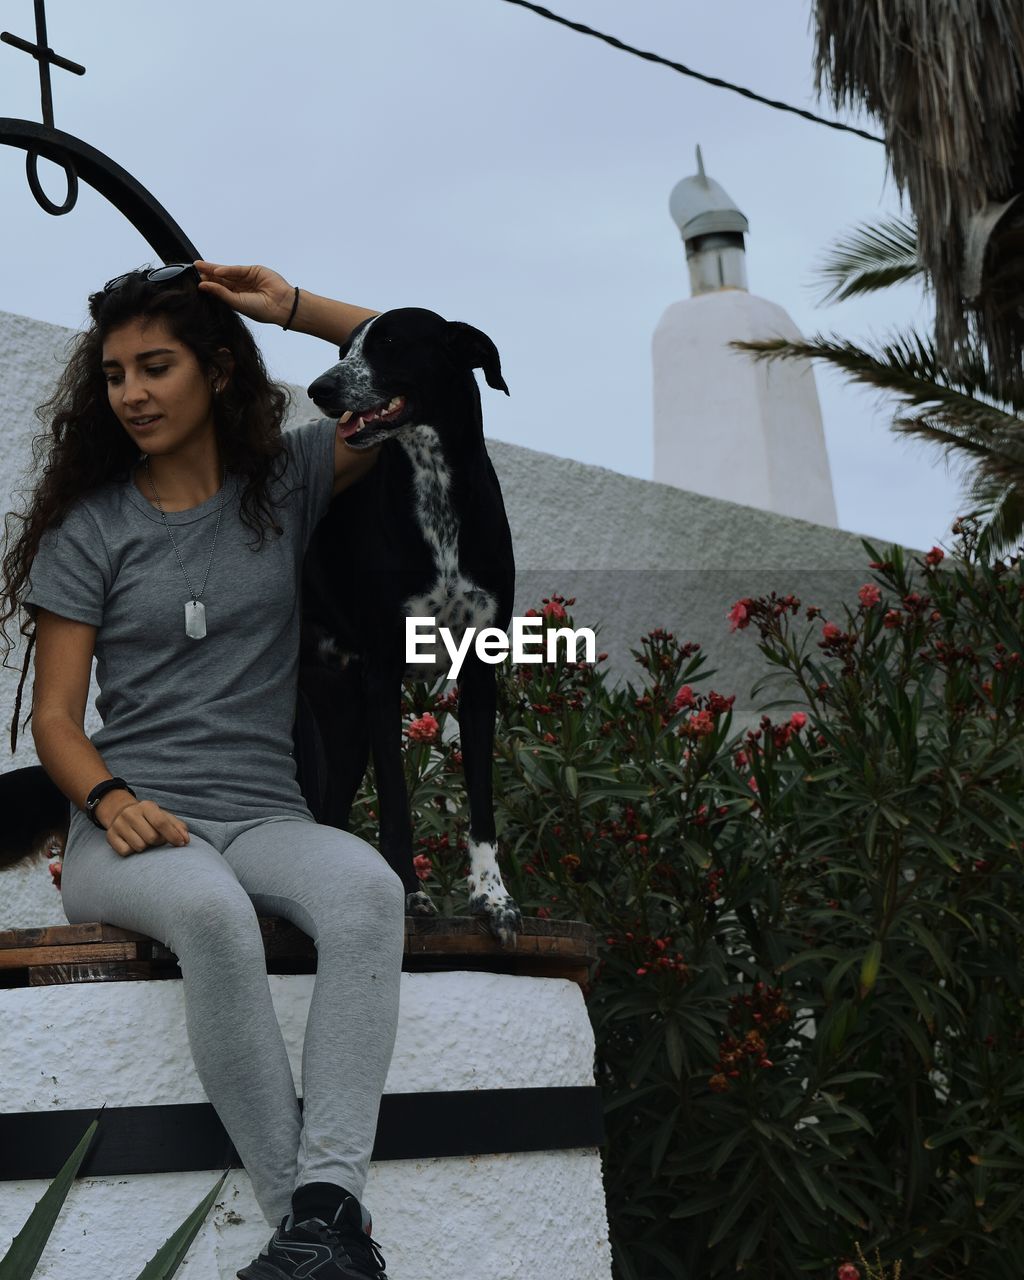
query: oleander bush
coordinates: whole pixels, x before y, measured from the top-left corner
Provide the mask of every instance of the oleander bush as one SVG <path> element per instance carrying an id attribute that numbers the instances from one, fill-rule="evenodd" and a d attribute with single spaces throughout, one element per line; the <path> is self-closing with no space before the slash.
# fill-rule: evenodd
<path id="1" fill-rule="evenodd" d="M 622 1280 L 710 1280 L 740 1273 L 763 1280 L 860 1275 L 864 1253 L 904 1280 L 1017 1280 L 1024 1255 L 1024 803 L 1023 573 L 1020 560 L 981 563 L 975 523 L 962 520 L 949 558 L 939 548 L 909 564 L 898 546 L 882 556 L 866 541 L 871 576 L 837 621 L 791 596 L 739 600 L 723 625 L 757 634 L 766 672 L 754 695 L 770 692 L 757 727 L 733 731 L 732 695 L 706 686 L 701 648 L 656 629 L 639 641 L 637 682 L 613 686 L 598 663 L 499 667 L 499 723 L 494 770 L 499 838 L 507 884 L 527 912 L 586 920 L 598 931 L 601 958 L 587 995 L 606 1110 L 605 1177 L 616 1274 Z M 419 843 L 419 873 L 448 911 L 464 910 L 465 830 L 455 696 L 421 684 L 410 686 L 407 767 Z M 554 594 L 542 606 L 547 623 L 565 625 L 572 602 Z M 372 838 L 372 791 L 361 800 L 365 834 Z"/>

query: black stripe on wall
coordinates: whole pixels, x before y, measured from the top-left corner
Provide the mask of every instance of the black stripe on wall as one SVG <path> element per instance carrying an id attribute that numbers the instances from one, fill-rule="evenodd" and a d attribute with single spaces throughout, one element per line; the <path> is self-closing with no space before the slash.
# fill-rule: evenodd
<path id="1" fill-rule="evenodd" d="M 600 1090 L 594 1086 L 480 1090 L 388 1095 L 383 1096 L 373 1153 L 374 1161 L 595 1147 L 604 1143 Z M 211 1103 L 103 1108 L 98 1131 L 78 1176 L 106 1176 L 241 1167 L 241 1163 Z M 0 1181 L 53 1178 L 99 1112 L 92 1109 L 0 1114 Z"/>

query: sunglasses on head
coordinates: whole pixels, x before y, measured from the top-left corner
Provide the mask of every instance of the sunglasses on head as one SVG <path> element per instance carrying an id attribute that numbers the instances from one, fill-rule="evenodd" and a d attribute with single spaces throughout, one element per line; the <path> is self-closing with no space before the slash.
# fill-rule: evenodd
<path id="1" fill-rule="evenodd" d="M 140 277 L 146 281 L 161 284 L 176 280 L 184 274 L 190 273 L 197 286 L 201 278 L 197 269 L 190 263 L 166 264 L 166 265 L 146 271 L 132 271 L 115 277 L 107 282 L 103 287 L 103 292 L 108 293 L 121 288 L 127 281 Z"/>

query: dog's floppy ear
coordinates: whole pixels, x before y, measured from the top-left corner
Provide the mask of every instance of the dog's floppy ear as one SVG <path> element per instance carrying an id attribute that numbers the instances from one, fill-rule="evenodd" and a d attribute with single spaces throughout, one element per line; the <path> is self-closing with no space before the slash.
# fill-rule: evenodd
<path id="1" fill-rule="evenodd" d="M 499 354 L 493 341 L 483 332 L 464 322 L 450 321 L 447 326 L 446 343 L 455 362 L 468 369 L 481 368 L 489 386 L 509 394 L 508 388 L 501 374 Z"/>

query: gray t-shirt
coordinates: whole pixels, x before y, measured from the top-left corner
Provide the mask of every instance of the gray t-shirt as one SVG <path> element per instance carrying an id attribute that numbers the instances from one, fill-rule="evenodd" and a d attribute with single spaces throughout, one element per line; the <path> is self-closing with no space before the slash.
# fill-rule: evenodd
<path id="1" fill-rule="evenodd" d="M 104 725 L 91 738 L 112 773 L 125 778 L 142 799 L 152 799 L 178 816 L 230 820 L 279 813 L 310 814 L 297 784 L 291 737 L 297 689 L 300 569 L 306 545 L 331 500 L 336 421 L 324 418 L 284 433 L 289 466 L 271 489 L 280 536 L 269 530 L 259 551 L 252 549 L 256 534 L 240 521 L 240 478 L 230 474 L 223 490 L 197 507 L 165 515 L 189 578 L 197 592 L 210 563 L 205 592 L 207 637 L 193 640 L 185 634 L 185 603 L 191 596 L 160 513 L 129 480 L 108 484 L 76 502 L 60 527 L 46 532 L 32 567 L 27 603 L 96 627 L 97 710 Z M 223 512 L 212 563 L 210 557 L 222 496 Z"/>

